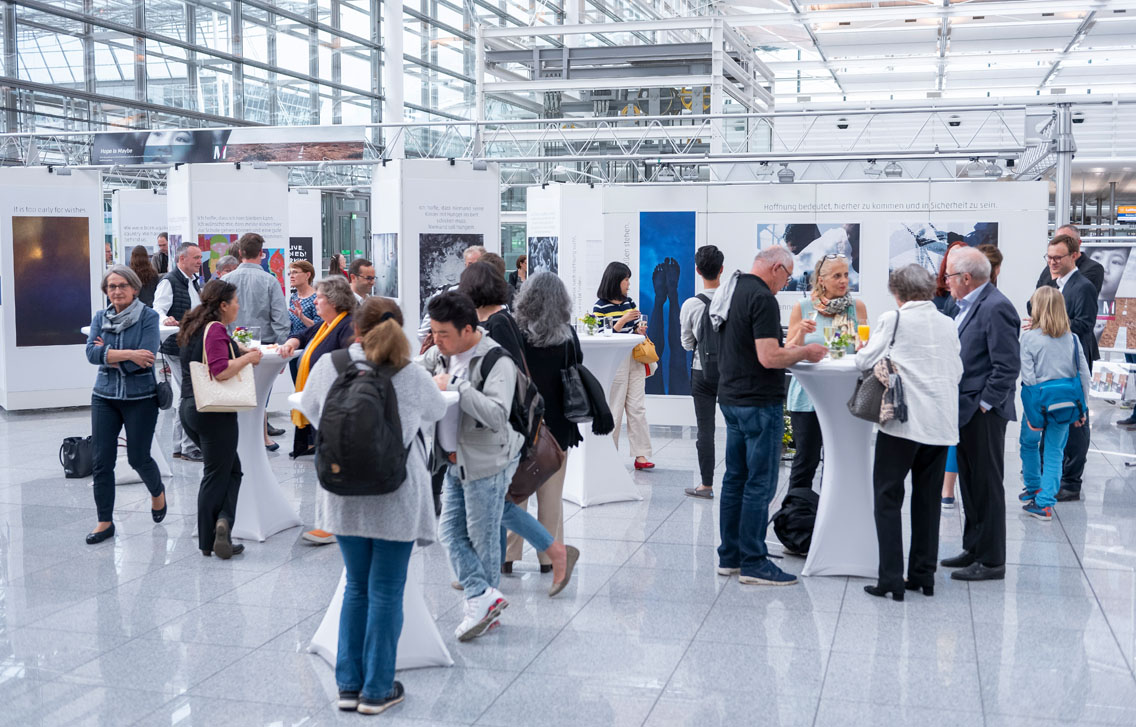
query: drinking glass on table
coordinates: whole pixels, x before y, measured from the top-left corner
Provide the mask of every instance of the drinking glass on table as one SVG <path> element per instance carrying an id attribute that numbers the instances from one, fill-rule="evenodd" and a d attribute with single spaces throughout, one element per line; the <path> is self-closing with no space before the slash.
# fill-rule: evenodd
<path id="1" fill-rule="evenodd" d="M 859 324 L 858 327 L 858 335 L 861 342 L 862 343 L 866 344 L 870 336 L 870 326 L 865 324 Z"/>
<path id="2" fill-rule="evenodd" d="M 835 333 L 834 327 L 832 325 L 823 327 L 822 332 L 824 340 L 826 345 L 831 345 L 831 341 L 833 340 Z"/>
<path id="3" fill-rule="evenodd" d="M 250 337 L 248 346 L 249 350 L 259 348 L 261 344 L 261 327 L 253 326 L 247 328 Z"/>

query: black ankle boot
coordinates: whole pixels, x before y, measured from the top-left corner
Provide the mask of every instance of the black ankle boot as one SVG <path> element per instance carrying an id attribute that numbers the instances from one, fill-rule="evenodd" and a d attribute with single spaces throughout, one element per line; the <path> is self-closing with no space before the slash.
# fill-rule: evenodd
<path id="1" fill-rule="evenodd" d="M 886 597 L 890 592 L 894 601 L 904 601 L 904 591 L 902 588 L 898 589 L 885 589 L 878 586 L 865 586 L 864 591 L 870 595 L 881 597 Z"/>

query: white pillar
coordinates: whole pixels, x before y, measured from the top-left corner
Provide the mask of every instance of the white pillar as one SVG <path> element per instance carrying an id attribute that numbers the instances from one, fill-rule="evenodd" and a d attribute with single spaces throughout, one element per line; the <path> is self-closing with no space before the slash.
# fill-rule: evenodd
<path id="1" fill-rule="evenodd" d="M 404 122 L 403 47 L 404 26 L 403 19 L 403 4 L 402 0 L 384 2 L 384 45 L 385 59 L 383 117 L 384 123 L 400 123 Z M 388 144 L 387 157 L 400 159 L 405 157 L 405 129 L 401 130 L 386 130 L 384 141 Z"/>

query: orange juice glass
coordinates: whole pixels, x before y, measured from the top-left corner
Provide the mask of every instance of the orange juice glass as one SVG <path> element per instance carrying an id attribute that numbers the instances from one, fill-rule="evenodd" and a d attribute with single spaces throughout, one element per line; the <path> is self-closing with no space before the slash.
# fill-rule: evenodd
<path id="1" fill-rule="evenodd" d="M 858 326 L 858 334 L 861 342 L 866 343 L 868 340 L 870 333 L 870 326 L 862 324 Z"/>

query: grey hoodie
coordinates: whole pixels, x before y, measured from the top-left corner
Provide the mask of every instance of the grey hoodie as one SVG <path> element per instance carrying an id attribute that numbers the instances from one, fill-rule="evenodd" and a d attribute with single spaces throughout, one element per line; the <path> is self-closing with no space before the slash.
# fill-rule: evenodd
<path id="1" fill-rule="evenodd" d="M 516 385 L 516 366 L 508 356 L 501 358 L 493 367 L 483 384 L 481 374 L 481 361 L 489 350 L 500 346 L 483 332 L 469 363 L 468 378 L 449 383 L 448 390 L 458 392 L 460 396 L 460 412 L 457 459 L 457 472 L 463 483 L 491 476 L 503 471 L 520 452 L 524 437 L 512 428 L 508 420 Z M 421 363 L 433 376 L 447 371 L 448 361 L 434 345 L 421 359 Z M 444 454 L 436 448 L 436 455 Z"/>

